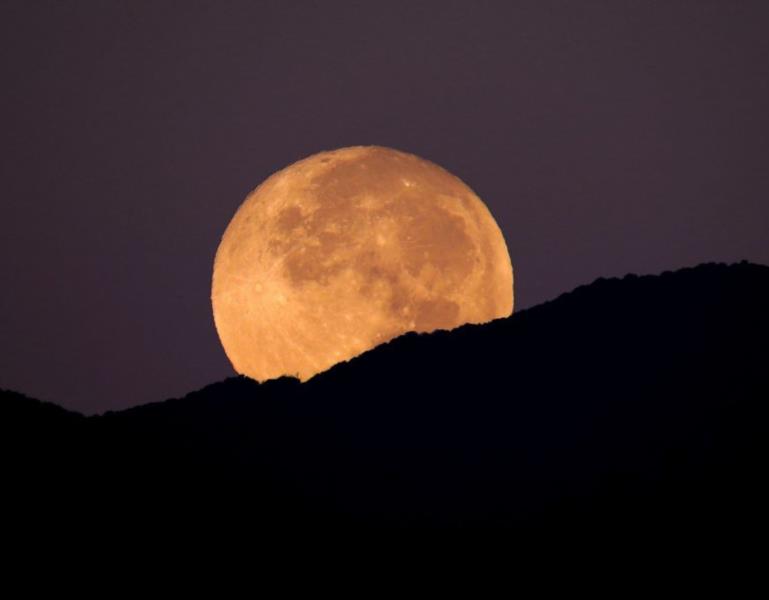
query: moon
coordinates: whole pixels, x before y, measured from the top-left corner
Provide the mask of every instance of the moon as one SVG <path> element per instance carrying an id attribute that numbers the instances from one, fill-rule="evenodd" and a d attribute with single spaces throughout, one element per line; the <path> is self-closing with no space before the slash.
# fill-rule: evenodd
<path id="1" fill-rule="evenodd" d="M 226 355 L 237 372 L 260 381 L 289 375 L 304 380 L 405 333 L 451 329 L 467 323 L 484 323 L 513 313 L 513 270 L 504 237 L 486 206 L 468 186 L 441 167 L 414 155 L 380 146 L 359 146 L 318 153 L 295 163 L 270 176 L 246 197 L 225 231 L 215 257 L 212 284 L 213 319 Z"/>

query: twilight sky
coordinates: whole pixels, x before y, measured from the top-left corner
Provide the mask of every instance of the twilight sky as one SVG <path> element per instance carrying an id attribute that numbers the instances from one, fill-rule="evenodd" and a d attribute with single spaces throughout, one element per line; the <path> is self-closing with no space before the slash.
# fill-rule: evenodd
<path id="1" fill-rule="evenodd" d="M 0 6 L 0 129 L 2 133 L 0 266 L 5 284 L 0 299 L 0 385 L 91 414 L 180 395 L 233 374 L 215 333 L 210 307 L 210 280 L 215 250 L 226 225 L 247 193 L 275 170 L 316 151 L 357 144 L 386 145 L 428 158 L 459 176 L 484 199 L 505 234 L 516 275 L 516 309 L 527 308 L 601 276 L 659 272 L 707 261 L 769 261 L 769 5 L 768 1 L 513 1 L 305 2 L 277 1 L 137 2 L 6 0 Z"/>

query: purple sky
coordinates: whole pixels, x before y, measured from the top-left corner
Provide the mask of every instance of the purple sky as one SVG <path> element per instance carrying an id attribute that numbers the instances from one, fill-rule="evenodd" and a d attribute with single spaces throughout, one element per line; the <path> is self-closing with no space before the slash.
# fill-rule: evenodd
<path id="1" fill-rule="evenodd" d="M 5 1 L 0 6 L 0 128 L 2 132 L 0 265 L 5 286 L 0 298 L 0 386 L 91 413 L 177 396 L 232 374 L 213 327 L 209 297 L 213 257 L 221 234 L 245 195 L 273 171 L 316 151 L 355 144 L 387 145 L 429 158 L 462 178 L 485 200 L 505 234 L 516 274 L 516 308 L 529 307 L 601 276 L 659 272 L 705 261 L 769 261 L 769 1 L 756 1 L 450 2 L 203 2 Z"/>

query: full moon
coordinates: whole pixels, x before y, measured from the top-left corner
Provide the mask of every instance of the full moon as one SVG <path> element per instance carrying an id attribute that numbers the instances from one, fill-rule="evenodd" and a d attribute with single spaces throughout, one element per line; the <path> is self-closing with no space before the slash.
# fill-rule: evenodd
<path id="1" fill-rule="evenodd" d="M 507 317 L 513 310 L 513 270 L 503 235 L 486 206 L 468 186 L 444 169 L 417 156 L 383 147 L 359 146 L 318 153 L 297 162 L 272 175 L 248 195 L 228 225 L 216 253 L 212 284 L 212 302 L 215 325 L 227 356 L 237 372 L 261 381 L 287 375 L 304 380 L 409 331 L 426 332 Z"/>

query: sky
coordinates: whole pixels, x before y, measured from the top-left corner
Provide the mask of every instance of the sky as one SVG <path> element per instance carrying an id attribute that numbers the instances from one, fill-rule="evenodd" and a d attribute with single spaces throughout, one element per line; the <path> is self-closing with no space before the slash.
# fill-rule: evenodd
<path id="1" fill-rule="evenodd" d="M 533 306 L 600 277 L 655 273 L 709 261 L 769 263 L 769 3 L 762 1 L 502 1 L 316 2 L 219 0 L 208 2 L 3 1 L 0 5 L 0 139 L 0 263 L 4 284 L 0 299 L 0 386 L 90 414 L 179 396 L 233 374 L 216 335 L 209 299 L 213 259 L 224 228 L 248 192 L 276 170 L 318 151 L 359 144 L 387 145 L 430 159 L 464 180 L 487 204 L 504 233 L 515 271 L 516 310 Z"/>

